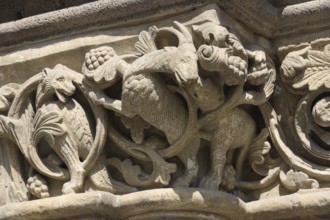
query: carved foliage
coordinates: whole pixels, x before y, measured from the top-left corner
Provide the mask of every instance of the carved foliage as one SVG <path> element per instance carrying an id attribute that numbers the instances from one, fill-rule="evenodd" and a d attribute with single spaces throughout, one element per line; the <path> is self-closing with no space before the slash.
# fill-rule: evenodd
<path id="1" fill-rule="evenodd" d="M 306 158 L 317 164 L 329 166 L 330 162 L 329 154 L 330 140 L 329 126 L 330 120 L 329 96 L 330 88 L 330 72 L 329 45 L 322 46 L 322 42 L 314 42 L 314 43 L 302 49 L 288 53 L 282 63 L 281 70 L 282 76 L 293 94 L 304 95 L 297 106 L 294 118 L 295 133 L 300 141 L 300 149 L 305 152 Z M 318 170 L 323 170 L 327 168 L 316 168 L 314 173 L 318 173 Z"/>
<path id="2" fill-rule="evenodd" d="M 172 27 L 152 27 L 140 33 L 135 46 L 140 55 L 126 54 L 116 54 L 113 48 L 106 46 L 94 49 L 86 54 L 81 74 L 61 65 L 43 71 L 18 87 L 9 85 L 0 90 L 1 111 L 9 110 L 7 115 L 0 116 L 0 136 L 7 136 L 19 149 L 32 166 L 28 175 L 27 188 L 34 197 L 41 198 L 51 197 L 54 190 L 48 184 L 55 180 L 62 182 L 60 191 L 64 194 L 83 192 L 87 190 L 102 190 L 114 193 L 126 193 L 141 189 L 170 186 L 199 187 L 227 191 L 260 189 L 274 182 L 280 171 L 280 159 L 271 158 L 270 152 L 274 150 L 269 135 L 265 106 L 274 89 L 275 74 L 274 65 L 262 48 L 255 45 L 243 46 L 238 37 L 222 26 L 209 22 L 189 27 L 175 21 Z M 320 109 L 325 103 L 320 99 L 315 108 L 314 115 L 321 123 L 328 118 Z M 258 126 L 250 111 L 266 121 Z M 252 180 L 246 178 L 245 171 L 250 171 L 257 177 Z M 208 151 L 202 156 L 201 149 Z M 14 99 L 10 106 L 10 99 Z"/>
<path id="3" fill-rule="evenodd" d="M 264 157 L 269 151 L 270 145 L 264 138 L 260 147 L 264 146 L 265 150 L 258 150 L 257 143 L 256 125 L 248 113 L 238 106 L 245 104 L 259 105 L 265 103 L 273 92 L 275 76 L 274 66 L 261 48 L 252 45 L 250 50 L 245 49 L 236 36 L 223 27 L 210 22 L 197 26 L 192 26 L 191 30 L 176 22 L 171 28 L 159 28 L 153 27 L 140 33 L 138 42 L 134 45 L 143 54 L 130 61 L 124 59 L 130 55 L 114 55 L 113 59 L 109 59 L 99 67 L 91 71 L 86 70 L 90 62 L 88 56 L 83 67 L 83 73 L 97 86 L 101 80 L 106 81 L 107 72 L 102 70 L 108 66 L 117 70 L 113 74 L 122 78 L 122 84 L 121 99 L 113 99 L 103 93 L 91 92 L 90 97 L 98 104 L 121 115 L 125 126 L 130 130 L 131 137 L 126 136 L 111 125 L 109 136 L 114 143 L 131 156 L 140 160 L 152 161 L 153 166 L 152 181 L 141 182 L 136 174 L 146 176 L 142 170 L 144 166 L 134 165 L 130 159 L 119 160 L 113 157 L 108 163 L 118 169 L 129 184 L 137 186 L 147 186 L 151 187 L 158 182 L 157 176 L 161 175 L 164 181 L 159 182 L 164 185 L 171 184 L 185 186 L 196 184 L 206 188 L 218 189 L 220 185 L 228 190 L 232 190 L 235 184 L 230 176 L 241 175 L 248 151 L 254 168 L 264 162 Z M 198 170 L 197 154 L 201 139 L 206 140 L 210 146 L 210 173 L 200 181 L 196 181 Z M 183 175 L 171 181 L 169 174 L 177 171 L 173 168 L 165 169 L 172 166 L 163 159 L 177 157 L 184 165 Z M 229 151 L 233 151 L 237 148 L 241 149 L 240 156 L 234 168 L 224 168 L 226 161 L 226 156 Z M 134 127 L 136 119 L 141 124 L 145 123 L 151 125 Z M 153 133 L 155 127 L 167 138 L 160 137 L 159 132 Z M 228 178 L 222 183 L 223 169 Z M 225 95 L 224 86 L 229 88 L 229 92 Z M 197 69 L 197 62 L 201 65 L 202 69 Z M 203 115 L 197 116 L 198 108 Z M 102 80 L 94 78 L 103 75 Z M 182 97 L 188 106 L 188 110 L 184 103 Z M 265 170 L 262 175 L 268 176 Z M 264 169 L 271 169 L 270 165 Z M 243 137 L 238 138 L 243 132 Z"/>

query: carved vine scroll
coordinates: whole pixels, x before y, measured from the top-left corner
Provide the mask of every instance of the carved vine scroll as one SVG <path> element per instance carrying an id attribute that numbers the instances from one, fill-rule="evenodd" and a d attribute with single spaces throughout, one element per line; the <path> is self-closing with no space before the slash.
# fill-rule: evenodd
<path id="1" fill-rule="evenodd" d="M 139 54 L 119 54 L 110 46 L 95 48 L 86 53 L 81 74 L 60 64 L 51 69 L 47 68 L 21 85 L 9 84 L 0 88 L 0 128 L 1 144 L 8 149 L 19 149 L 30 167 L 26 172 L 26 188 L 21 191 L 24 198 L 44 198 L 64 194 L 97 190 L 120 194 L 155 188 L 170 187 L 196 187 L 229 192 L 243 197 L 251 191 L 262 190 L 280 184 L 290 191 L 319 187 L 319 176 L 299 162 L 288 161 L 287 148 L 276 113 L 269 102 L 275 87 L 276 73 L 274 64 L 263 48 L 255 44 L 243 45 L 237 35 L 220 25 L 210 22 L 188 26 L 175 21 L 171 27 L 152 27 L 140 33 L 135 46 Z M 282 64 L 283 76 L 292 90 L 304 95 L 296 111 L 295 126 L 303 148 L 314 157 L 328 163 L 327 149 L 305 143 L 317 139 L 317 145 L 329 146 L 329 81 L 327 47 L 322 52 L 308 48 L 288 55 Z M 295 165 L 302 169 L 295 170 Z"/>
<path id="2" fill-rule="evenodd" d="M 295 51 L 289 52 L 282 63 L 281 70 L 281 75 L 291 93 L 301 97 L 296 107 L 294 117 L 294 134 L 298 141 L 297 146 L 302 153 L 300 157 L 296 157 L 292 160 L 292 164 L 312 177 L 323 181 L 327 181 L 329 177 L 329 148 L 330 144 L 329 139 L 330 135 L 329 130 L 329 119 L 330 107 L 329 109 L 330 75 L 329 44 L 326 44 L 322 41 L 317 41 Z M 290 149 L 285 149 L 284 156 L 290 152 Z"/>

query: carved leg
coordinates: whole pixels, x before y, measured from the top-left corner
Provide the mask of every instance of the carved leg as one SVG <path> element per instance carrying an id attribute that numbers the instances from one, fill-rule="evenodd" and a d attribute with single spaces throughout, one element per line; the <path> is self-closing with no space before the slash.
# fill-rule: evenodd
<path id="1" fill-rule="evenodd" d="M 200 145 L 200 138 L 196 138 L 198 139 L 193 140 L 184 150 L 177 155 L 179 158 L 183 163 L 185 167 L 185 171 L 183 175 L 184 176 L 179 177 L 173 184 L 173 186 L 189 186 L 194 180 L 195 182 L 198 172 L 198 167 L 197 158 L 196 158 Z"/>
<path id="2" fill-rule="evenodd" d="M 68 137 L 65 137 L 61 139 L 63 140 L 58 141 L 59 144 L 55 150 L 68 167 L 70 174 L 70 181 L 64 184 L 62 188 L 62 194 L 76 193 L 80 191 L 81 191 L 82 187 L 83 187 L 85 175 L 85 171 L 80 160 L 79 159 L 78 149 L 75 148 L 75 144 L 72 144 Z"/>
<path id="3" fill-rule="evenodd" d="M 220 183 L 221 185 L 223 171 L 226 161 L 226 155 L 229 148 L 229 146 L 228 142 L 226 143 L 221 143 L 221 139 L 216 138 L 218 139 L 212 141 L 211 146 L 210 153 L 212 154 L 210 155 L 211 161 L 211 170 L 210 175 L 207 176 L 202 179 L 201 183 L 201 187 L 211 189 L 218 190 Z"/>
<path id="4" fill-rule="evenodd" d="M 82 166 L 75 167 L 73 168 L 74 167 L 69 168 L 70 174 L 71 174 L 71 178 L 69 182 L 65 183 L 62 188 L 62 193 L 65 194 L 75 193 L 80 192 L 83 186 L 85 175 L 85 171 Z"/>

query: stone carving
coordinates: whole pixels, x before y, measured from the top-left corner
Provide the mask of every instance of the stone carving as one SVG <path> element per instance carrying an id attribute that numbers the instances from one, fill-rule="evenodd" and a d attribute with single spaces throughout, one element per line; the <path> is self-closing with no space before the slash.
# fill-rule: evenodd
<path id="1" fill-rule="evenodd" d="M 241 158 L 237 165 L 240 174 L 247 151 L 258 140 L 255 122 L 248 113 L 238 106 L 245 104 L 259 105 L 267 101 L 273 90 L 275 77 L 274 67 L 261 48 L 252 45 L 250 50 L 245 50 L 236 36 L 228 32 L 226 28 L 209 22 L 192 28 L 197 37 L 193 45 L 193 36 L 186 27 L 176 21 L 173 28 L 150 28 L 148 32 L 144 31 L 140 33 L 139 40 L 135 45 L 142 55 L 137 57 L 130 55 L 117 55 L 112 48 L 104 47 L 90 51 L 87 55 L 83 69 L 84 75 L 99 88 L 108 88 L 121 78 L 122 84 L 121 100 L 111 98 L 103 93 L 90 92 L 90 97 L 98 104 L 121 115 L 121 119 L 126 128 L 130 128 L 130 135 L 133 142 L 127 139 L 114 128 L 110 128 L 109 137 L 123 150 L 134 157 L 145 161 L 147 156 L 153 162 L 154 172 L 148 177 L 153 177 L 154 181 L 138 181 L 138 176 L 143 173 L 138 165 L 133 165 L 132 161 L 128 159 L 121 161 L 115 157 L 109 160 L 110 164 L 118 169 L 129 184 L 137 186 L 152 186 L 152 182 L 156 182 L 157 176 L 161 175 L 162 185 L 168 185 L 170 181 L 169 175 L 177 170 L 169 164 L 164 159 L 176 156 L 184 163 L 185 171 L 183 175 L 173 181 L 172 186 L 188 186 L 194 183 L 206 188 L 218 189 L 221 184 L 228 151 L 232 154 L 235 148 L 243 148 Z M 198 171 L 197 153 L 202 139 L 210 142 L 210 174 L 202 179 L 199 183 L 195 183 Z M 153 135 L 146 138 L 143 131 L 151 126 L 163 132 L 166 138 L 162 143 L 161 137 Z M 244 90 L 245 83 L 258 87 L 254 90 Z M 216 83 L 212 82 L 210 77 L 202 76 L 207 72 L 214 72 L 211 78 L 216 79 Z M 231 87 L 230 95 L 226 94 L 224 90 L 226 86 Z M 233 183 L 226 187 L 233 190 Z M 197 69 L 197 61 L 201 64 L 201 68 Z M 161 164 L 163 172 L 157 171 Z M 253 65 L 248 69 L 248 61 Z M 145 152 L 143 156 L 136 151 Z M 198 118 L 197 110 L 202 113 Z M 235 173 L 232 166 L 230 173 Z M 187 104 L 188 108 L 184 104 L 182 97 Z"/>
<path id="2" fill-rule="evenodd" d="M 192 37 L 186 28 L 181 23 L 174 23 L 176 28 L 164 28 L 158 29 L 155 27 L 150 28 L 149 32 L 142 31 L 135 46 L 143 55 L 135 60 L 132 64 L 127 63 L 119 56 L 114 53 L 112 48 L 108 48 L 108 51 L 112 51 L 112 57 L 101 67 L 101 71 L 96 69 L 94 73 L 86 69 L 89 62 L 89 57 L 87 57 L 86 63 L 83 67 L 83 71 L 87 77 L 95 74 L 91 78 L 97 83 L 103 81 L 111 84 L 118 77 L 109 75 L 121 74 L 123 90 L 122 88 L 121 100 L 113 100 L 104 95 L 91 93 L 92 97 L 96 103 L 100 103 L 106 108 L 117 112 L 125 117 L 126 124 L 130 124 L 131 136 L 133 140 L 136 144 L 141 144 L 145 141 L 143 131 L 146 127 L 140 126 L 146 123 L 151 125 L 162 131 L 165 135 L 169 144 L 174 144 L 183 134 L 187 130 L 189 137 L 185 137 L 186 141 L 190 141 L 194 149 L 198 148 L 199 142 L 198 138 L 194 140 L 193 136 L 195 131 L 186 128 L 188 117 L 188 111 L 178 95 L 160 79 L 159 73 L 173 74 L 177 82 L 180 86 L 193 83 L 198 83 L 199 79 L 197 65 L 197 59 L 196 50 L 192 41 Z M 178 180 L 177 185 L 187 185 L 197 176 L 197 166 L 196 159 L 187 157 L 195 157 L 195 150 L 192 149 L 179 155 L 186 167 L 186 171 L 185 176 Z M 157 41 L 161 41 L 162 35 L 171 35 L 166 37 L 172 40 L 179 45 L 169 45 L 167 46 L 157 45 Z M 176 149 L 176 153 L 171 153 L 173 156 L 184 149 Z M 169 168 L 169 172 L 173 172 L 174 168 Z M 103 57 L 98 56 L 93 59 L 99 59 Z M 177 146 L 185 146 L 183 144 L 177 144 Z M 163 160 L 157 157 L 156 161 Z M 103 78 L 96 78 L 97 75 Z M 168 185 L 168 180 L 164 182 Z"/>
<path id="3" fill-rule="evenodd" d="M 46 198 L 50 196 L 49 194 L 49 190 L 48 185 L 46 181 L 42 176 L 37 174 L 31 177 L 27 180 L 27 188 L 31 194 L 37 198 Z"/>
<path id="4" fill-rule="evenodd" d="M 15 95 L 16 90 L 19 88 L 19 85 L 14 83 L 11 83 L 1 87 L 0 90 L 0 111 L 6 111 L 9 109 L 11 102 Z"/>
<path id="5" fill-rule="evenodd" d="M 88 164 L 84 164 L 86 158 L 93 147 L 92 131 L 89 125 L 88 117 L 80 104 L 75 99 L 71 98 L 77 89 L 73 84 L 74 80 L 72 70 L 60 65 L 52 69 L 45 69 L 43 79 L 37 89 L 36 96 L 36 106 L 38 110 L 35 117 L 35 128 L 39 128 L 32 134 L 36 144 L 43 136 L 50 135 L 57 136 L 56 140 L 51 136 L 44 137 L 48 143 L 67 166 L 70 174 L 70 181 L 64 184 L 62 191 L 64 194 L 81 191 L 83 186 L 84 181 L 86 174 L 89 170 L 85 168 Z M 90 171 L 91 175 L 90 177 L 93 183 L 97 185 L 100 184 L 106 185 L 102 181 L 107 181 L 108 177 L 105 172 L 101 172 L 105 165 L 99 163 L 103 160 L 99 158 L 96 166 Z M 99 186 L 104 190 L 115 192 L 124 190 L 111 186 L 109 190 L 104 186 Z M 61 124 L 59 128 L 53 127 L 52 123 L 58 123 L 61 120 Z M 51 99 L 54 94 L 59 99 L 55 101 Z M 56 119 L 58 117 L 55 113 L 59 115 L 60 119 Z M 52 176 L 48 172 L 47 176 Z M 57 120 L 52 122 L 51 120 Z M 49 115 L 51 113 L 54 115 Z M 97 177 L 101 175 L 102 177 Z"/>
<path id="6" fill-rule="evenodd" d="M 315 42 L 301 49 L 294 51 L 288 53 L 282 63 L 281 70 L 282 76 L 288 87 L 293 94 L 302 95 L 301 99 L 296 108 L 294 119 L 294 128 L 295 134 L 300 143 L 298 145 L 299 149 L 304 153 L 304 157 L 314 163 L 325 166 L 329 165 L 329 153 L 328 149 L 330 145 L 329 138 L 329 132 L 327 128 L 329 127 L 329 79 L 329 45 L 324 45 L 323 41 Z M 307 174 L 315 177 L 321 170 L 325 170 L 321 167 L 316 167 L 307 172 Z"/>
<path id="7" fill-rule="evenodd" d="M 4 47 L 0 48 L 0 219 L 98 219 L 102 218 L 123 219 L 305 219 L 329 219 L 330 156 L 330 40 L 326 22 L 328 3 L 323 2 L 278 0 L 228 1 L 163 1 L 152 3 L 145 0 L 99 1 L 63 10 L 0 25 L 0 42 Z M 65 27 L 71 31 L 58 35 L 52 30 Z M 31 42 L 22 42 L 23 38 Z"/>
<path id="8" fill-rule="evenodd" d="M 1 116 L 1 135 L 11 140 L 14 144 L 18 146 L 25 157 L 34 168 L 37 171 L 49 178 L 70 181 L 63 185 L 62 191 L 64 194 L 82 191 L 84 184 L 85 177 L 88 176 L 94 186 L 105 191 L 116 192 L 127 192 L 135 189 L 115 181 L 111 182 L 111 178 L 105 170 L 105 159 L 99 158 L 104 144 L 106 127 L 103 124 L 107 117 L 100 108 L 93 107 L 96 117 L 96 123 L 95 136 L 93 140 L 89 117 L 78 102 L 72 97 L 76 91 L 77 86 L 83 93 L 84 89 L 81 83 L 82 79 L 82 75 L 73 71 L 62 65 L 58 65 L 53 69 L 46 69 L 41 73 L 32 78 L 20 87 L 17 92 L 15 98 L 7 116 Z M 45 180 L 38 174 L 31 177 L 28 182 L 28 188 L 32 195 L 41 198 L 49 197 L 48 187 Z M 44 160 L 39 156 L 39 151 L 43 151 L 44 156 L 52 156 L 53 160 Z M 36 96 L 34 105 L 37 110 L 34 114 L 33 102 L 31 100 L 31 94 L 34 90 Z M 68 170 L 63 168 L 63 163 L 67 166 Z"/>
<path id="9" fill-rule="evenodd" d="M 243 45 L 238 36 L 219 24 L 207 22 L 187 26 L 175 21 L 172 27 L 150 27 L 148 31 L 140 32 L 135 47 L 138 53 L 120 54 L 108 45 L 96 48 L 86 53 L 81 74 L 59 63 L 52 69 L 47 68 L 21 85 L 9 84 L 0 88 L 0 108 L 3 113 L 0 117 L 0 135 L 7 149 L 19 149 L 30 166 L 25 172 L 27 179 L 21 193 L 23 200 L 51 197 L 64 194 L 92 191 L 104 191 L 116 194 L 123 194 L 141 190 L 169 187 L 192 187 L 232 193 L 248 200 L 257 197 L 252 193 L 278 186 L 286 189 L 288 194 L 301 189 L 321 187 L 319 178 L 302 166 L 297 171 L 285 155 L 287 146 L 282 135 L 278 117 L 268 101 L 274 91 L 276 75 L 274 64 L 263 48 L 255 44 Z M 323 79 L 322 83 L 313 75 L 302 75 L 304 68 L 313 70 L 316 61 L 321 63 L 320 59 L 310 58 L 313 50 L 309 48 L 288 54 L 282 65 L 283 77 L 292 90 L 304 95 L 296 114 L 296 128 L 310 129 L 312 136 L 321 135 L 318 139 L 327 144 L 327 135 L 302 125 L 301 116 L 310 108 L 308 120 L 312 120 L 321 128 L 329 127 L 327 74 L 317 73 Z M 324 57 L 325 52 L 319 52 L 318 58 Z"/>
<path id="10" fill-rule="evenodd" d="M 266 58 L 263 51 L 245 51 L 243 47 L 237 38 L 223 27 L 211 23 L 207 23 L 193 28 L 205 39 L 205 44 L 201 45 L 198 50 L 199 61 L 204 70 L 216 72 L 218 79 L 216 86 L 208 86 L 207 89 L 216 88 L 212 93 L 205 94 L 205 88 L 201 87 L 196 89 L 195 93 L 201 110 L 205 113 L 205 117 L 215 117 L 207 123 L 201 121 L 201 129 L 205 130 L 214 135 L 209 135 L 210 144 L 211 174 L 203 179 L 201 185 L 207 188 L 218 189 L 222 179 L 222 172 L 227 159 L 227 153 L 237 148 L 242 148 L 241 154 L 245 154 L 254 143 L 253 142 L 256 135 L 256 126 L 254 121 L 244 110 L 239 107 L 242 103 L 246 103 L 258 105 L 266 101 L 272 92 L 275 72 L 270 65 L 266 66 Z M 243 87 L 245 83 L 255 85 L 260 85 L 265 86 L 259 91 L 244 91 Z M 224 86 L 234 86 L 231 97 L 224 97 Z M 244 158 L 244 155 L 237 161 L 237 175 L 240 176 Z M 252 70 L 248 71 L 247 64 L 249 59 L 254 62 Z M 205 99 L 206 97 L 214 100 L 213 103 Z M 210 129 L 215 130 L 212 132 L 207 131 Z"/>
<path id="11" fill-rule="evenodd" d="M 317 188 L 319 187 L 319 183 L 315 180 L 313 179 L 309 179 L 308 175 L 302 172 L 296 172 L 292 170 L 291 170 L 286 173 L 286 175 L 282 170 L 280 174 L 280 179 L 282 183 L 287 189 L 292 191 L 296 191 L 300 189 L 304 189 Z"/>

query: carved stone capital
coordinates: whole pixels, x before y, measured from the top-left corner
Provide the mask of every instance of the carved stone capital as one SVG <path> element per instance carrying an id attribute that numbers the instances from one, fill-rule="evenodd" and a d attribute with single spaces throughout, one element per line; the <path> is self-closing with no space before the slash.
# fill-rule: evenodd
<path id="1" fill-rule="evenodd" d="M 63 36 L 58 35 L 43 39 L 59 27 L 47 25 L 54 24 L 53 16 L 42 23 L 33 23 L 25 29 L 36 30 L 45 27 L 44 34 L 24 46 L 16 43 L 25 40 L 31 40 L 35 33 L 11 39 L 10 24 L 0 25 L 0 39 L 5 39 L 0 45 L 9 46 L 0 49 L 0 219 L 60 219 L 64 218 L 81 219 L 156 219 L 161 218 L 196 219 L 290 219 L 328 216 L 327 188 L 330 184 L 330 42 L 327 38 L 315 40 L 309 32 L 313 29 L 303 20 L 290 19 L 296 12 L 299 19 L 307 8 L 313 10 L 318 7 L 311 2 L 295 4 L 291 1 L 221 1 L 216 3 L 207 1 L 158 1 L 163 8 L 162 16 L 145 14 L 141 17 L 132 12 L 123 12 L 120 6 L 142 12 L 156 12 L 155 3 L 129 0 L 125 6 L 116 1 L 110 7 L 108 2 L 96 2 L 58 12 L 57 19 L 72 18 L 61 29 Z M 318 33 L 325 33 L 323 19 L 329 16 L 320 14 L 314 20 Z M 48 15 L 40 15 L 17 22 L 17 33 L 25 33 L 21 26 L 28 22 Z M 78 21 L 74 35 L 63 34 L 74 25 Z M 90 24 L 93 28 L 81 29 L 83 24 Z M 128 18 L 125 26 L 120 18 Z M 253 5 L 265 9 L 258 11 Z M 320 13 L 327 8 L 321 5 Z M 96 20 L 87 20 L 94 15 Z"/>

